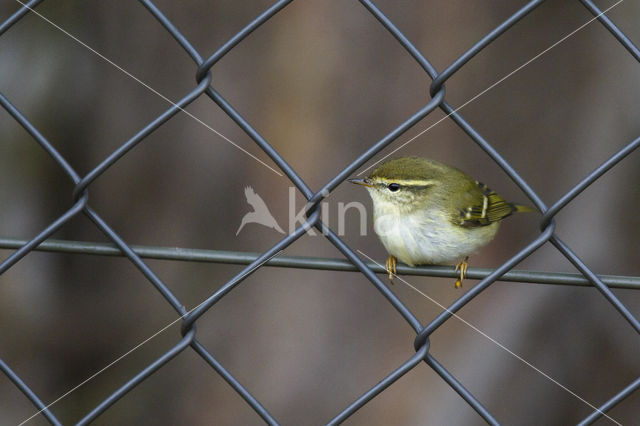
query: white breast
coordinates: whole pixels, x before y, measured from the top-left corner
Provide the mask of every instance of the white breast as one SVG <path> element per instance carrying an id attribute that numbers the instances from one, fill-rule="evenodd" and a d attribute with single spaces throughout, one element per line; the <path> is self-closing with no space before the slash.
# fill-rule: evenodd
<path id="1" fill-rule="evenodd" d="M 383 212 L 376 209 L 374 214 L 375 230 L 388 252 L 402 262 L 411 266 L 423 264 L 448 264 L 457 263 L 493 239 L 498 229 L 498 222 L 485 226 L 462 229 L 451 222 L 449 217 L 436 209 L 428 209 L 417 213 L 401 216 L 392 210 Z"/>

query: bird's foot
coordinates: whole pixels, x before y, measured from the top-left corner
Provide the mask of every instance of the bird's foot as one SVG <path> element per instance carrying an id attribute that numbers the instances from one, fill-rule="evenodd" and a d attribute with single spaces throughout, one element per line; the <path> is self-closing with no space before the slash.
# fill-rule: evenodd
<path id="1" fill-rule="evenodd" d="M 388 276 L 391 283 L 393 284 L 393 277 L 396 273 L 396 270 L 397 260 L 395 256 L 390 255 L 386 261 L 385 265 Z"/>
<path id="2" fill-rule="evenodd" d="M 461 288 L 462 284 L 463 281 L 466 276 L 466 274 L 468 267 L 468 257 L 465 257 L 465 259 L 458 263 L 455 268 L 455 272 L 460 272 L 459 277 L 456 282 L 455 284 L 455 288 Z"/>

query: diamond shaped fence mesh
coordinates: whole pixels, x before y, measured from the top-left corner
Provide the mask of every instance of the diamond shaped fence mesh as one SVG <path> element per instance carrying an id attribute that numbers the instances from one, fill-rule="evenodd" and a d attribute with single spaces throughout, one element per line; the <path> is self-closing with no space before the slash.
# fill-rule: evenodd
<path id="1" fill-rule="evenodd" d="M 344 166 L 326 173 L 324 182 L 315 189 L 301 177 L 303 166 L 295 167 L 287 162 L 287 156 L 263 135 L 238 109 L 217 90 L 216 64 L 234 52 L 257 30 L 267 22 L 275 21 L 281 12 L 296 3 L 291 0 L 275 2 L 233 35 L 212 54 L 207 55 L 190 40 L 190 31 L 182 31 L 161 7 L 148 0 L 139 0 L 146 24 L 145 31 L 162 31 L 183 49 L 194 64 L 195 80 L 170 107 L 148 120 L 146 125 L 97 161 L 98 165 L 90 168 L 84 166 L 91 160 L 64 153 L 68 148 L 46 136 L 53 123 L 38 125 L 8 95 L 0 93 L 0 102 L 12 124 L 19 124 L 29 136 L 33 146 L 27 149 L 30 156 L 37 143 L 39 156 L 46 152 L 48 164 L 72 183 L 72 197 L 69 203 L 61 196 L 64 212 L 43 225 L 33 237 L 19 239 L 0 235 L 0 246 L 8 253 L 0 265 L 0 286 L 13 286 L 11 274 L 32 256 L 74 256 L 82 261 L 90 254 L 95 259 L 125 259 L 136 271 L 128 273 L 144 277 L 145 282 L 177 313 L 176 319 L 159 332 L 180 324 L 181 336 L 171 335 L 170 346 L 152 361 L 141 361 L 134 375 L 113 377 L 108 395 L 88 395 L 74 412 L 75 418 L 63 421 L 87 425 L 122 404 L 135 392 L 156 392 L 145 382 L 151 382 L 153 377 L 191 354 L 190 363 L 199 358 L 234 390 L 254 412 L 255 422 L 261 420 L 269 424 L 287 423 L 278 417 L 288 402 L 274 403 L 264 388 L 257 392 L 245 383 L 250 373 L 233 372 L 217 354 L 224 352 L 224 344 L 209 344 L 201 337 L 210 324 L 203 324 L 203 318 L 214 313 L 221 302 L 243 288 L 248 278 L 271 266 L 285 267 L 287 272 L 298 270 L 302 274 L 317 270 L 360 273 L 385 301 L 413 329 L 413 354 L 390 370 L 382 366 L 375 377 L 367 376 L 370 387 L 361 387 L 356 396 L 343 402 L 343 407 L 334 411 L 333 418 L 308 418 L 309 424 L 340 424 L 348 419 L 353 420 L 363 407 L 381 402 L 376 397 L 393 388 L 403 376 L 415 374 L 422 369 L 429 369 L 460 397 L 458 404 L 470 407 L 476 412 L 476 422 L 481 419 L 490 424 L 500 424 L 500 414 L 509 409 L 489 404 L 474 390 L 465 385 L 465 378 L 451 371 L 439 354 L 437 338 L 432 342 L 432 335 L 455 318 L 461 309 L 485 293 L 498 281 L 552 284 L 556 286 L 579 286 L 599 294 L 599 298 L 623 320 L 616 327 L 631 328 L 635 340 L 631 345 L 637 348 L 640 323 L 632 307 L 634 302 L 624 303 L 613 288 L 640 290 L 640 277 L 597 274 L 557 232 L 562 226 L 556 224 L 556 216 L 573 203 L 579 195 L 609 174 L 640 145 L 640 136 L 624 142 L 613 155 L 602 156 L 597 167 L 582 177 L 548 206 L 525 179 L 485 137 L 463 117 L 459 107 L 452 107 L 445 89 L 446 83 L 457 73 L 465 69 L 471 60 L 501 39 L 504 34 L 513 31 L 545 2 L 540 0 L 509 6 L 517 10 L 480 38 L 473 41 L 472 46 L 440 72 L 418 48 L 418 44 L 400 30 L 402 26 L 373 1 L 360 0 L 361 15 L 375 18 L 377 27 L 385 30 L 389 39 L 393 38 L 420 68 L 429 81 L 428 98 L 420 108 L 376 142 L 371 143 Z M 395 292 L 401 284 L 391 287 L 380 278 L 385 270 L 365 253 L 352 247 L 324 218 L 321 206 L 347 178 L 351 177 L 386 148 L 400 147 L 402 136 L 432 115 L 452 123 L 465 133 L 469 144 L 473 144 L 508 176 L 541 214 L 539 221 L 540 232 L 495 269 L 470 268 L 468 278 L 480 280 L 463 293 L 455 292 L 455 301 L 443 307 L 437 315 L 424 321 Z M 285 176 L 307 201 L 302 222 L 269 248 L 260 253 L 206 250 L 134 245 L 128 244 L 117 230 L 137 206 L 121 205 L 124 218 L 108 220 L 101 213 L 101 208 L 92 203 L 92 191 L 100 191 L 99 178 L 114 166 L 126 163 L 127 159 L 133 157 L 136 147 L 159 131 L 180 132 L 171 126 L 181 115 L 201 120 L 186 110 L 193 103 L 218 108 L 261 149 L 272 162 L 259 160 L 255 167 L 265 167 Z M 96 377 L 111 375 L 110 368 L 126 356 L 133 354 L 138 345 L 115 361 L 96 356 L 102 368 L 89 378 L 76 378 L 80 386 L 75 386 L 65 393 L 52 398 L 30 383 L 36 381 L 31 374 L 22 373 L 25 363 L 37 364 L 44 357 L 64 357 L 77 350 L 67 345 L 58 348 L 59 354 L 37 354 L 39 345 L 22 347 L 21 352 L 35 352 L 19 362 L 10 346 L 23 345 L 21 338 L 39 339 L 20 332 L 21 324 L 4 327 L 0 352 L 0 369 L 12 384 L 15 393 L 21 392 L 31 404 L 33 415 L 25 417 L 24 423 L 45 419 L 52 424 L 63 424 L 62 416 L 57 411 L 57 403 L 70 394 L 83 394 L 85 385 Z M 177 260 L 188 263 L 245 264 L 242 269 L 207 291 L 203 301 L 185 301 L 179 294 L 177 282 L 190 281 L 188 276 L 162 279 L 163 263 Z M 621 424 L 610 411 L 624 401 L 637 400 L 640 386 L 639 366 L 636 362 L 635 370 L 627 372 L 635 378 L 623 386 L 616 384 L 616 391 L 608 394 L 608 399 L 595 401 L 591 398 L 584 398 L 565 387 L 561 378 L 556 379 L 529 365 L 561 388 L 559 392 L 571 394 L 588 414 L 575 418 L 563 418 L 564 422 L 586 425 L 597 421 Z M 28 18 L 45 26 L 55 26 L 61 37 L 74 37 L 55 23 L 65 12 L 65 6 L 58 2 L 34 0 L 5 7 L 15 12 L 0 25 L 0 43 Z M 606 14 L 621 2 L 602 7 L 589 0 L 574 2 L 592 15 L 585 24 L 606 29 L 599 36 L 613 37 L 640 71 L 640 50 Z M 575 268 L 575 273 L 514 270 L 516 266 L 543 247 L 555 250 Z M 282 252 L 314 228 L 318 235 L 315 239 L 329 242 L 343 255 L 341 259 L 286 255 Z M 74 221 L 83 216 L 91 220 L 92 227 L 107 238 L 108 242 L 81 242 L 71 238 L 54 239 Z M 411 268 L 400 265 L 399 275 L 454 277 L 453 268 L 434 266 Z M 624 216 L 608 216 L 609 220 L 629 220 L 631 238 L 638 238 L 637 204 L 631 204 Z M 74 108 L 91 108 L 92 100 L 88 95 L 86 105 L 72 107 L 59 101 L 49 119 L 55 123 L 57 114 L 73 113 Z M 44 103 L 47 85 L 59 83 L 55 81 L 33 81 L 19 88 L 24 91 L 41 91 Z M 340 19 L 340 8 L 354 6 L 348 2 L 338 2 L 334 6 L 337 15 L 330 18 L 318 16 L 329 32 L 334 21 Z M 82 139 L 82 123 L 75 128 L 63 129 L 69 140 Z M 36 186 L 39 173 L 25 161 L 24 173 L 30 175 Z M 301 25 L 291 15 L 286 20 L 278 20 L 274 25 Z M 210 183 L 217 193 L 225 192 L 225 182 L 218 181 Z M 4 143 L 17 138 L 18 131 L 14 129 L 4 135 Z M 148 186 L 182 185 L 183 182 L 150 182 Z M 9 161 L 21 163 L 20 153 L 7 151 L 4 156 L 16 155 Z M 412 398 L 433 398 L 426 389 L 422 395 L 415 390 Z M 251 58 L 242 58 L 242 51 L 234 58 L 251 67 Z M 401 418 L 379 420 L 380 422 L 415 423 Z M 221 307 L 215 319 L 224 323 L 226 309 Z M 180 395 L 176 403 L 188 405 L 189 395 Z M 422 424 L 437 424 L 438 420 L 427 415 Z M 133 303 L 144 303 L 144 296 L 130 296 Z M 28 309 L 45 310 L 37 303 L 27 303 Z M 317 147 L 308 157 L 322 156 L 322 149 Z M 158 234 L 169 233 L 171 226 L 168 221 Z M 66 323 L 82 339 L 91 339 Z M 14 49 L 29 49 L 29 43 L 24 42 Z M 535 147 L 521 148 L 531 150 L 531 157 L 538 155 Z M 253 342 L 246 341 L 246 350 L 253 351 Z M 113 194 L 111 203 L 119 204 L 117 193 Z M 126 25 L 127 17 L 121 16 L 118 24 Z M 628 131 L 638 131 L 638 127 L 630 123 Z M 39 27 L 27 29 L 36 36 Z M 334 64 L 331 66 L 348 68 L 349 64 Z M 534 396 L 525 397 L 535 406 Z M 266 54 L 276 54 L 263 45 Z M 153 412 L 155 407 L 151 406 L 141 410 Z M 258 31 L 252 38 L 259 41 L 260 35 Z M 61 180 L 55 184 L 60 188 L 65 187 Z M 637 258 L 638 248 L 629 258 Z M 64 78 L 60 84 L 73 84 Z M 361 358 L 370 356 L 363 349 Z M 52 8 L 39 13 L 45 5 Z M 608 251 L 603 242 L 600 251 Z M 555 354 L 552 348 L 546 348 L 549 354 Z M 47 67 L 46 58 L 39 65 Z M 326 388 L 317 392 L 332 393 Z M 137 40 L 126 40 L 134 46 Z M 544 167 L 538 166 L 538 171 L 544 173 Z M 227 423 L 234 424 L 233 418 L 228 418 Z M 458 355 L 471 357 L 471 352 Z M 630 181 L 629 185 L 635 187 L 637 182 Z M 291 279 L 298 281 L 303 274 Z M 122 125 L 128 130 L 130 122 Z M 211 158 L 214 163 L 222 158 Z M 207 398 L 216 399 L 215 393 Z M 76 39 L 86 47 L 90 45 Z M 375 74 L 375 64 L 370 69 Z M 305 124 L 287 123 L 292 126 Z"/>

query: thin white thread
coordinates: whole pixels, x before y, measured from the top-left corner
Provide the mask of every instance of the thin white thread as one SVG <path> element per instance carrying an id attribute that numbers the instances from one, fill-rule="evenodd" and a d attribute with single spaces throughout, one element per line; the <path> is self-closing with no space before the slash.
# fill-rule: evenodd
<path id="1" fill-rule="evenodd" d="M 520 356 L 515 353 L 499 342 L 457 314 L 451 311 L 446 307 L 422 291 L 412 285 L 402 278 L 392 273 L 393 276 L 397 278 L 406 285 L 423 296 L 454 317 L 477 332 L 514 357 L 561 388 L 575 397 L 613 422 L 621 426 L 621 424 L 568 388 Z M 356 251 L 383 269 L 384 267 L 369 256 L 360 250 Z"/>
<path id="2" fill-rule="evenodd" d="M 278 175 L 282 176 L 284 175 L 251 153 L 191 113 L 178 105 L 174 102 L 132 74 L 73 35 L 38 12 L 32 8 L 23 3 L 19 0 L 14 0 L 28 9 L 36 15 L 78 43 L 120 71 L 140 84 L 144 87 L 184 113 L 235 147 Z"/>
<path id="3" fill-rule="evenodd" d="M 459 106 L 451 112 L 446 115 L 402 144 L 380 159 L 357 174 L 359 176 L 407 145 L 443 121 L 492 89 L 537 59 L 581 30 L 588 25 L 596 20 L 601 16 L 624 1 L 625 0 L 620 0 L 570 33 L 559 40 L 512 71 L 476 95 Z"/>
<path id="4" fill-rule="evenodd" d="M 38 411 L 28 418 L 22 421 L 18 426 L 22 426 L 45 410 L 49 408 L 75 391 L 123 359 L 178 322 L 184 318 L 179 317 L 150 336 L 116 359 L 69 390 L 47 405 L 42 409 Z M 240 280 L 248 275 L 282 252 L 282 249 L 244 273 L 236 280 Z M 188 311 L 187 315 L 192 312 L 208 300 L 206 299 Z"/>

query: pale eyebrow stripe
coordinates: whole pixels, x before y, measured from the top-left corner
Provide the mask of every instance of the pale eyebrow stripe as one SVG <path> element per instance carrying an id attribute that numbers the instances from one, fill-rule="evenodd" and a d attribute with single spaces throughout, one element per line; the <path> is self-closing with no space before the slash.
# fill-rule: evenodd
<path id="1" fill-rule="evenodd" d="M 434 180 L 424 179 L 400 179 L 378 178 L 372 178 L 373 183 L 381 183 L 385 184 L 396 183 L 402 186 L 432 186 L 438 183 Z"/>

